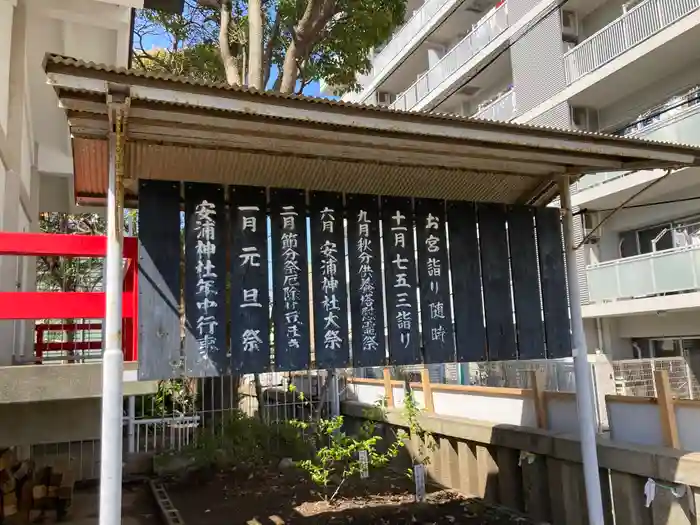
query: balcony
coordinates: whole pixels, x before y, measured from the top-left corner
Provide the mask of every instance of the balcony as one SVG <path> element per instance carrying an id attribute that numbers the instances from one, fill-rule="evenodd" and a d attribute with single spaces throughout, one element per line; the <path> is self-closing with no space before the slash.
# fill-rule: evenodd
<path id="1" fill-rule="evenodd" d="M 624 130 L 621 136 L 643 138 L 652 140 L 685 144 L 700 144 L 700 88 L 694 88 L 684 95 L 672 99 L 660 106 L 656 106 L 640 116 L 635 125 Z M 579 192 L 635 173 L 637 172 L 609 172 L 587 175 L 577 182 L 576 191 Z M 645 119 L 645 115 L 652 115 Z M 664 172 L 660 170 L 660 175 Z"/>
<path id="2" fill-rule="evenodd" d="M 390 72 L 392 63 L 401 55 L 407 55 L 436 27 L 438 22 L 458 4 L 463 0 L 427 0 L 402 27 L 398 29 L 382 50 L 374 57 L 372 75 L 370 80 L 375 80 L 386 75 Z"/>
<path id="3" fill-rule="evenodd" d="M 700 0 L 646 0 L 633 8 L 565 54 L 564 59 L 567 84 L 571 84 L 585 75 L 592 72 L 696 10 L 700 8 Z"/>
<path id="4" fill-rule="evenodd" d="M 516 101 L 514 89 L 510 89 L 473 115 L 476 118 L 496 121 L 507 122 L 514 118 L 516 110 Z"/>
<path id="5" fill-rule="evenodd" d="M 453 74 L 474 57 L 508 28 L 507 11 L 507 4 L 503 3 L 479 21 L 471 32 L 451 49 L 431 68 L 420 76 L 410 87 L 398 96 L 396 100 L 391 106 L 392 108 L 406 111 L 411 110 L 430 93 L 437 88 Z"/>
<path id="6" fill-rule="evenodd" d="M 643 298 L 688 292 L 700 291 L 700 245 L 689 245 L 605 262 L 590 266 L 586 269 L 590 303 L 596 303 Z"/>

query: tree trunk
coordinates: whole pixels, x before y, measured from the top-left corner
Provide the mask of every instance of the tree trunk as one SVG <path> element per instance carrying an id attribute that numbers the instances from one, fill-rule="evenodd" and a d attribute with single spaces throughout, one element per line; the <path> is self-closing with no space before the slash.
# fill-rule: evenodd
<path id="1" fill-rule="evenodd" d="M 264 89 L 263 82 L 263 25 L 262 4 L 261 0 L 249 0 L 248 5 L 249 37 L 249 51 L 248 84 L 249 86 L 261 91 Z"/>
<path id="2" fill-rule="evenodd" d="M 286 51 L 282 72 L 282 79 L 280 87 L 280 93 L 293 93 L 295 88 L 298 74 L 297 57 L 297 45 L 293 40 Z"/>
<path id="3" fill-rule="evenodd" d="M 241 85 L 241 76 L 236 58 L 232 55 L 229 40 L 229 30 L 231 19 L 231 0 L 224 0 L 221 5 L 221 18 L 219 32 L 219 46 L 221 58 L 229 85 Z"/>

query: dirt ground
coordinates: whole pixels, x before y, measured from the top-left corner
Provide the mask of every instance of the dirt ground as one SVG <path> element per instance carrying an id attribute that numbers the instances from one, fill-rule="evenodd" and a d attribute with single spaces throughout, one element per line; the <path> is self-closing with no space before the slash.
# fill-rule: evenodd
<path id="1" fill-rule="evenodd" d="M 123 486 L 122 509 L 122 525 L 159 525 L 160 521 L 156 506 L 148 485 L 144 484 L 128 484 Z M 67 525 L 98 525 L 99 505 L 99 488 L 77 489 L 74 493 L 73 503 L 66 520 L 60 523 Z M 46 518 L 41 522 L 47 524 L 56 523 L 53 514 L 48 512 Z"/>
<path id="2" fill-rule="evenodd" d="M 380 525 L 422 524 L 429 525 L 457 524 L 474 525 L 528 525 L 532 522 L 502 507 L 486 505 L 479 499 L 468 499 L 456 492 L 430 487 L 426 503 L 414 503 L 412 482 L 404 475 L 385 470 L 367 479 L 345 484 L 333 502 L 327 504 L 317 491 L 317 487 L 295 470 L 266 469 L 254 471 L 235 471 L 220 473 L 191 473 L 187 477 L 167 483 L 167 489 L 173 503 L 187 525 L 273 525 L 291 524 L 316 525 L 327 524 Z"/>

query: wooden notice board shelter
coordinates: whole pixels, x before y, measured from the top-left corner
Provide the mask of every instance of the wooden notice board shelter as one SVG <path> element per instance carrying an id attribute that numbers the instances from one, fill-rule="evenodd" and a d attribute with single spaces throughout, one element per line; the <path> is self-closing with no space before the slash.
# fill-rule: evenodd
<path id="1" fill-rule="evenodd" d="M 107 307 L 103 378 L 101 521 L 119 523 L 121 488 L 121 206 L 139 206 L 139 377 L 159 380 L 177 375 L 204 376 L 276 370 L 438 362 L 561 357 L 574 354 L 589 520 L 596 525 L 603 523 L 592 401 L 576 274 L 569 183 L 586 173 L 700 165 L 699 148 L 579 132 L 494 122 L 449 115 L 404 112 L 312 98 L 255 92 L 247 89 L 125 70 L 48 54 L 44 68 L 65 112 L 72 137 L 75 198 L 80 203 L 108 206 Z M 564 210 L 546 206 L 559 195 Z M 184 309 L 184 337 L 181 341 L 180 311 Z"/>

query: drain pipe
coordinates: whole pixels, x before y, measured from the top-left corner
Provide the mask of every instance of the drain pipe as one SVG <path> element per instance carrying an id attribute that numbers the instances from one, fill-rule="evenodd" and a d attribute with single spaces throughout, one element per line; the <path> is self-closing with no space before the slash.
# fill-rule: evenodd
<path id="1" fill-rule="evenodd" d="M 121 525 L 123 421 L 123 364 L 122 341 L 122 286 L 123 228 L 124 224 L 123 207 L 124 139 L 127 99 L 118 95 L 108 95 L 108 107 L 110 119 L 108 184 L 107 213 L 107 240 L 105 296 L 106 300 L 105 323 L 105 342 L 102 367 L 102 403 L 99 525 Z"/>
<path id="2" fill-rule="evenodd" d="M 592 387 L 592 381 L 581 311 L 581 298 L 576 261 L 576 246 L 574 236 L 573 217 L 571 208 L 570 179 L 566 176 L 559 180 L 560 201 L 563 214 L 563 233 L 565 248 L 572 334 L 572 350 L 574 365 L 577 407 L 588 513 L 590 525 L 604 525 L 604 519 L 596 440 L 597 428 Z"/>

